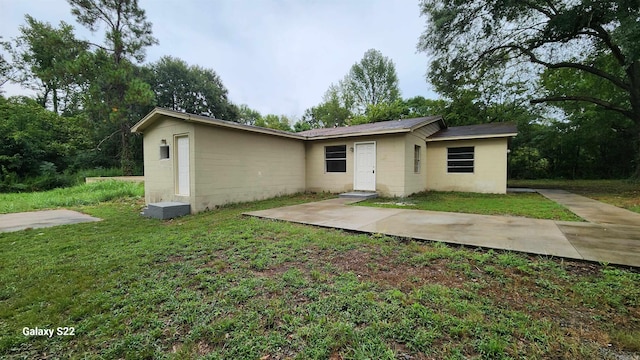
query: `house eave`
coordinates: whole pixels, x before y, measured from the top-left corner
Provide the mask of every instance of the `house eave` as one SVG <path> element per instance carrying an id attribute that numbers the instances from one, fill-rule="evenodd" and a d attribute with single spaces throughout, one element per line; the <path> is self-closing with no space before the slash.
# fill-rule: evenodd
<path id="1" fill-rule="evenodd" d="M 186 122 L 204 124 L 204 125 L 228 128 L 257 133 L 283 137 L 301 140 L 305 140 L 306 137 L 293 133 L 283 132 L 266 128 L 220 120 L 198 115 L 191 114 L 174 111 L 161 108 L 156 108 L 148 114 L 131 128 L 131 132 L 137 133 L 141 133 L 156 121 L 163 116 L 180 119 Z"/>
<path id="2" fill-rule="evenodd" d="M 337 134 L 317 136 L 308 136 L 304 139 L 310 141 L 319 140 L 323 140 L 340 138 L 357 137 L 369 136 L 378 135 L 383 135 L 403 133 L 407 133 L 413 130 L 407 128 L 403 129 L 385 130 L 366 132 L 353 133 Z"/>
<path id="3" fill-rule="evenodd" d="M 477 135 L 455 136 L 449 137 L 427 138 L 425 142 L 451 141 L 458 140 L 468 140 L 485 139 L 496 138 L 515 137 L 518 133 L 506 133 L 502 134 L 495 134 Z"/>

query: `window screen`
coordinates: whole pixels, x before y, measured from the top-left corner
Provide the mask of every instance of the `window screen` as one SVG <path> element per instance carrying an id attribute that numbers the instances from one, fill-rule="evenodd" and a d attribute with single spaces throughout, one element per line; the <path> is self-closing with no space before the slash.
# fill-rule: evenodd
<path id="1" fill-rule="evenodd" d="M 169 159 L 169 145 L 161 145 L 160 148 L 160 159 Z"/>
<path id="2" fill-rule="evenodd" d="M 326 172 L 346 172 L 346 145 L 341 145 L 337 146 L 325 146 L 325 168 Z"/>
<path id="3" fill-rule="evenodd" d="M 447 165 L 447 169 L 449 173 L 474 173 L 474 147 L 454 147 L 448 148 Z"/>

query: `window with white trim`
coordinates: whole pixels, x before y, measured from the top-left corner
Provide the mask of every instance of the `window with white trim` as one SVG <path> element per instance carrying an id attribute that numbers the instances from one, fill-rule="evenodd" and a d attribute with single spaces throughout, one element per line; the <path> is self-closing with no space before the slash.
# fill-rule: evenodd
<path id="1" fill-rule="evenodd" d="M 418 145 L 414 145 L 414 173 L 420 173 L 420 169 L 421 161 L 420 157 L 421 153 L 421 146 Z"/>
<path id="2" fill-rule="evenodd" d="M 325 172 L 346 172 L 346 145 L 339 145 L 335 146 L 325 146 Z"/>
<path id="3" fill-rule="evenodd" d="M 474 173 L 474 147 L 451 147 L 447 149 L 447 169 L 448 173 Z"/>

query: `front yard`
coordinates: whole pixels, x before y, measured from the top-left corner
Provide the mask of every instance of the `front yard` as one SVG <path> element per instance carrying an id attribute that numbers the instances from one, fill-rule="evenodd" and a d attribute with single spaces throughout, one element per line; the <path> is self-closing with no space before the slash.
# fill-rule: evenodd
<path id="1" fill-rule="evenodd" d="M 0 234 L 0 358 L 70 358 L 265 359 L 307 358 L 404 359 L 615 358 L 619 355 L 640 354 L 640 273 L 633 269 L 575 261 L 353 233 L 241 216 L 243 212 L 324 199 L 329 195 L 305 194 L 237 205 L 169 221 L 140 218 L 141 188 L 130 189 L 99 205 L 120 189 L 115 185 L 95 199 L 70 203 L 71 208 L 102 218 L 101 222 Z M 23 328 L 74 327 L 74 335 L 24 336 Z M 28 205 L 13 205 L 19 209 L 53 207 L 45 194 Z M 96 191 L 90 186 L 79 192 L 88 196 Z"/>

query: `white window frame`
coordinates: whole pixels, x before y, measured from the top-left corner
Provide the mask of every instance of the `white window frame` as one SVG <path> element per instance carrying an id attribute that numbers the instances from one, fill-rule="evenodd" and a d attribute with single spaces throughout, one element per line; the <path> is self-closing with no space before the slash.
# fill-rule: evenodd
<path id="1" fill-rule="evenodd" d="M 421 155 L 422 147 L 419 145 L 414 144 L 414 173 L 416 174 L 420 174 L 421 170 Z"/>
<path id="2" fill-rule="evenodd" d="M 343 145 L 325 145 L 324 148 L 324 159 L 325 173 L 346 173 L 347 171 L 347 145 L 345 144 Z M 330 147 L 344 147 L 344 158 L 328 158 L 327 155 L 327 149 Z M 329 161 L 344 161 L 344 171 L 329 171 L 328 164 Z M 334 151 L 331 153 L 339 153 L 338 151 Z"/>

